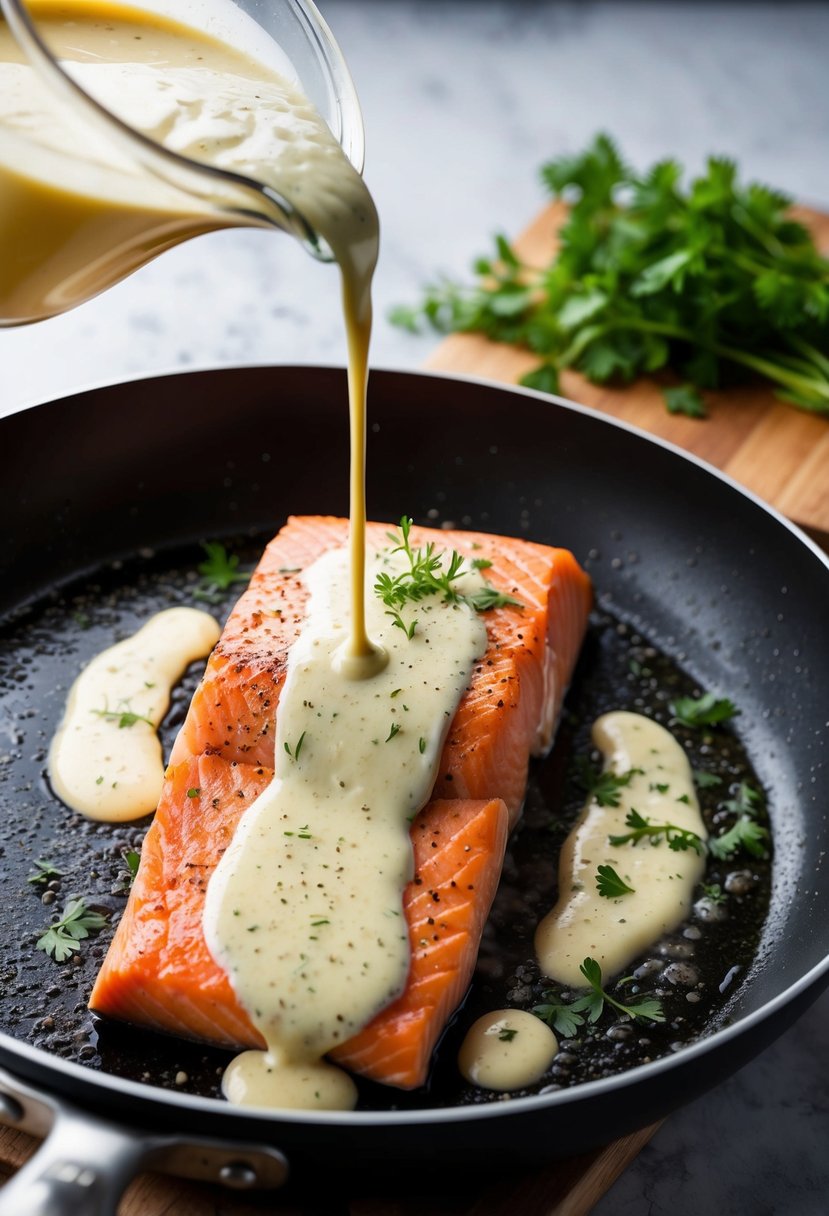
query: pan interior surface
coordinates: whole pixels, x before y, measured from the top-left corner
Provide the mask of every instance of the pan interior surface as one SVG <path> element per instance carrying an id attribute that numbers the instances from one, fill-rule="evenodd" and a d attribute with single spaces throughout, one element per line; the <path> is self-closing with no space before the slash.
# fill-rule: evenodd
<path id="1" fill-rule="evenodd" d="M 819 674 L 829 668 L 829 646 L 823 624 L 829 599 L 827 564 L 779 519 L 695 462 L 610 422 L 530 394 L 442 377 L 375 372 L 371 384 L 368 493 L 371 515 L 391 521 L 407 511 L 421 522 L 438 521 L 570 547 L 597 584 L 598 619 L 628 647 L 631 637 L 667 653 L 691 682 L 732 698 L 742 709 L 735 729 L 767 794 L 776 844 L 770 907 L 748 981 L 735 988 L 718 1025 L 749 1019 L 824 965 L 829 947 L 829 888 L 819 860 L 827 845 L 826 728 L 829 700 Z M 0 606 L 11 626 L 91 577 L 101 592 L 95 611 L 78 602 L 75 634 L 65 644 L 77 670 L 77 657 L 119 612 L 118 628 L 139 619 L 157 561 L 182 568 L 171 554 L 196 552 L 199 540 L 234 537 L 252 559 L 259 540 L 292 513 L 345 513 L 347 424 L 343 373 L 322 369 L 252 369 L 166 377 L 91 391 L 4 420 L 4 480 L 19 509 Z M 4 725 L 12 758 L 23 734 L 30 764 L 42 770 L 47 738 L 36 745 L 14 716 L 32 710 L 15 696 L 26 675 L 11 664 L 3 669 Z M 75 832 L 76 849 L 102 857 L 116 887 L 121 850 L 135 845 L 144 829 L 103 830 L 93 826 Z M 29 951 L 8 950 L 2 982 L 25 990 L 25 972 L 42 964 L 30 948 L 46 908 L 21 902 L 21 931 Z M 45 841 L 44 814 L 55 805 L 42 776 L 14 794 L 25 814 L 42 809 L 28 852 Z M 52 642 L 43 635 L 21 662 L 50 668 L 48 699 L 54 716 L 62 699 L 46 657 Z M 123 562 L 134 572 L 145 562 L 132 609 L 115 608 Z M 174 731 L 184 712 L 195 671 L 172 707 L 167 727 Z M 14 1037 L 29 1013 L 24 998 L 2 1027 Z M 547 777 L 551 797 L 562 793 L 561 777 Z M 113 1052 L 124 1050 L 117 1030 L 109 1033 Z M 561 1091 L 548 1094 L 551 1108 L 566 1100 Z M 634 1085 L 639 1069 L 619 1079 Z M 139 1080 L 154 1082 L 152 1066 Z M 81 984 L 74 1004 L 84 1005 Z"/>

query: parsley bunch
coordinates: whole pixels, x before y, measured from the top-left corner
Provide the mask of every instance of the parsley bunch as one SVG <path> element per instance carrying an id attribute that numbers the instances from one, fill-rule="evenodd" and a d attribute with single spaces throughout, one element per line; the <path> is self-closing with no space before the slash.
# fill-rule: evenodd
<path id="1" fill-rule="evenodd" d="M 559 233 L 560 245 L 550 265 L 541 270 L 524 265 L 503 235 L 496 238 L 495 256 L 477 259 L 475 285 L 462 285 L 446 280 L 427 290 L 420 307 L 394 309 L 391 321 L 416 331 L 424 320 L 442 332 L 475 331 L 497 341 L 526 346 L 543 359 L 521 382 L 542 391 L 558 392 L 560 371 L 571 367 L 597 383 L 629 381 L 670 367 L 687 382 L 663 391 L 668 410 L 700 417 L 706 414 L 700 391 L 760 376 L 772 383 L 781 399 L 812 412 L 829 415 L 829 261 L 819 255 L 807 230 L 788 215 L 791 200 L 783 193 L 759 184 L 740 184 L 733 161 L 710 157 L 704 174 L 683 187 L 681 166 L 673 159 L 657 162 L 642 176 L 626 165 L 610 137 L 601 133 L 583 153 L 549 161 L 540 172 L 549 193 L 570 203 L 568 218 Z"/>

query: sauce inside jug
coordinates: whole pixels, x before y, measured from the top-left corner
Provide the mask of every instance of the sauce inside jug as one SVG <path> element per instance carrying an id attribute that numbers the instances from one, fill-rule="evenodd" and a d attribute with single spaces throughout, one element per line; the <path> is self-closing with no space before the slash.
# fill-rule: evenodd
<path id="1" fill-rule="evenodd" d="M 357 248 L 364 229 L 369 246 L 377 224 L 368 194 L 326 126 L 304 95 L 286 78 L 229 45 L 159 15 L 123 6 L 73 0 L 44 1 L 29 6 L 36 31 L 72 81 L 114 116 L 167 151 L 218 169 L 212 198 L 210 184 L 199 194 L 180 188 L 180 179 L 148 171 L 118 134 L 50 86 L 14 39 L 6 20 L 0 22 L 0 325 L 18 324 L 55 315 L 97 294 L 172 245 L 204 232 L 238 224 L 284 225 L 286 210 L 294 208 L 323 239 L 343 268 L 353 249 L 364 264 L 373 255 Z M 240 175 L 272 192 L 277 201 L 269 208 L 267 197 L 228 181 L 228 175 Z"/>

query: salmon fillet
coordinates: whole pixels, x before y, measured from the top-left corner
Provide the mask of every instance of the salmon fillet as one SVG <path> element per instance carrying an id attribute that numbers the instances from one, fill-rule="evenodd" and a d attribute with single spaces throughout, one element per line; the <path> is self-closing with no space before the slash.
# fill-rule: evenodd
<path id="1" fill-rule="evenodd" d="M 411 541 L 490 560 L 487 579 L 523 605 L 486 611 L 487 650 L 475 667 L 447 737 L 432 800 L 415 819 L 411 831 L 415 876 L 403 895 L 411 949 L 410 969 L 404 993 L 332 1055 L 339 1063 L 385 1084 L 411 1088 L 424 1083 L 434 1045 L 472 977 L 481 935 L 497 887 L 508 832 L 520 811 L 530 755 L 548 748 L 582 640 L 591 602 L 590 581 L 569 552 L 524 541 L 474 533 L 412 529 Z M 292 645 L 302 629 L 309 594 L 298 575 L 325 552 L 346 544 L 348 521 L 326 517 L 293 518 L 269 544 L 249 586 L 230 615 L 172 751 L 159 807 L 142 849 L 141 862 L 126 909 L 92 992 L 90 1006 L 94 1012 L 179 1035 L 233 1047 L 265 1046 L 206 946 L 201 923 L 207 884 L 242 815 L 273 777 L 276 710 Z M 368 524 L 368 552 L 389 546 L 387 525 Z"/>

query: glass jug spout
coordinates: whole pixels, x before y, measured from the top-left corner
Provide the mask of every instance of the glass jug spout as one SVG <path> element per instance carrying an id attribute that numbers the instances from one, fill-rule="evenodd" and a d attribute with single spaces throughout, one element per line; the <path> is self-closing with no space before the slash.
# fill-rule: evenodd
<path id="1" fill-rule="evenodd" d="M 330 260 L 333 252 L 315 222 L 313 198 L 303 194 L 303 154 L 309 139 L 324 138 L 340 147 L 358 174 L 362 169 L 364 144 L 360 108 L 348 70 L 328 27 L 309 0 L 29 0 L 0 0 L 0 327 L 51 317 L 97 294 L 171 246 L 200 233 L 227 227 L 252 226 L 287 231 L 318 259 Z"/>

